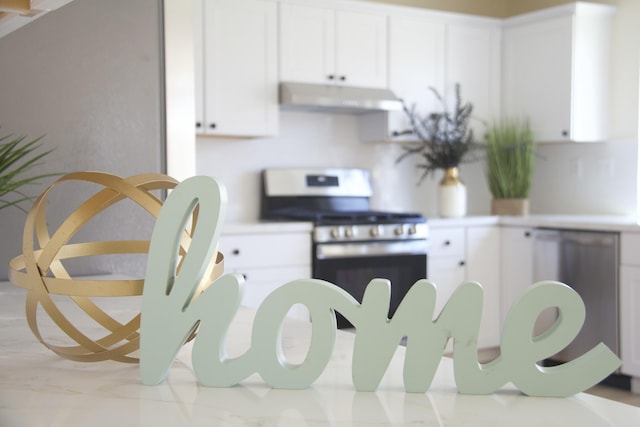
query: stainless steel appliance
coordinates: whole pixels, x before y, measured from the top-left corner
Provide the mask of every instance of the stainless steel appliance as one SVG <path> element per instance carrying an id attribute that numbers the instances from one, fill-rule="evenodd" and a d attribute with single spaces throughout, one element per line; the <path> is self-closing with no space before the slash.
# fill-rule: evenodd
<path id="1" fill-rule="evenodd" d="M 586 318 L 582 329 L 574 341 L 563 350 L 549 359 L 553 361 L 565 362 L 575 359 L 602 341 L 619 356 L 618 303 L 618 274 L 619 234 L 614 232 L 582 231 L 547 229 L 537 229 L 534 234 L 534 280 L 558 280 L 572 287 L 583 299 L 586 309 Z M 549 319 L 538 319 L 547 325 L 539 325 L 545 329 L 549 322 L 555 320 L 556 316 L 554 312 Z"/>
<path id="2" fill-rule="evenodd" d="M 352 113 L 357 114 L 381 111 L 402 110 L 402 102 L 394 93 L 387 89 L 355 87 L 340 85 L 314 84 L 294 82 L 281 82 L 279 88 L 279 100 L 282 108 L 309 111 L 327 111 L 339 113 Z"/>
<path id="3" fill-rule="evenodd" d="M 374 211 L 369 207 L 372 190 L 368 171 L 360 169 L 269 169 L 262 172 L 262 192 L 261 215 L 263 219 L 312 221 L 314 225 L 313 238 L 313 277 L 329 281 L 341 287 L 361 302 L 366 285 L 374 278 L 385 278 L 391 280 L 391 299 L 389 316 L 393 315 L 400 302 L 414 282 L 427 276 L 428 225 L 424 216 L 418 213 Z M 342 328 L 352 326 L 346 319 L 338 315 L 338 327 Z"/>

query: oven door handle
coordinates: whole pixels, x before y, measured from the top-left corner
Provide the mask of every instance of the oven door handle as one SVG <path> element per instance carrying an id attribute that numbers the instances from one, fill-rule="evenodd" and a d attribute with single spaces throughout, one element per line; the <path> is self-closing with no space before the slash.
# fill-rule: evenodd
<path id="1" fill-rule="evenodd" d="M 316 244 L 316 259 L 343 258 L 348 258 L 372 256 L 395 255 L 426 255 L 428 250 L 429 245 L 427 240 L 414 240 L 410 241 L 386 242 L 351 243 L 329 244 Z"/>

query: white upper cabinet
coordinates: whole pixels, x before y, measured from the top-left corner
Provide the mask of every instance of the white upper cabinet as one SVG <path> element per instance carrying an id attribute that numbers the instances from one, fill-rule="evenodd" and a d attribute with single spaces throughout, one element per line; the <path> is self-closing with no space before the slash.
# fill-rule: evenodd
<path id="1" fill-rule="evenodd" d="M 353 86 L 387 88 L 387 22 L 385 14 L 346 10 L 313 5 L 288 3 L 284 2 L 280 4 L 280 81 L 286 81 L 325 84 L 332 83 Z"/>
<path id="2" fill-rule="evenodd" d="M 389 17 L 389 88 L 410 107 L 415 104 L 417 112 L 431 111 L 438 107 L 436 98 L 430 93 L 429 86 L 441 91 L 444 86 L 445 24 L 437 19 L 430 19 L 423 16 L 393 14 Z M 363 115 L 360 120 L 361 139 L 366 140 L 392 140 L 403 141 L 416 139 L 413 135 L 401 135 L 402 131 L 410 129 L 410 124 L 404 110 Z"/>
<path id="3" fill-rule="evenodd" d="M 196 68 L 199 63 L 202 71 L 196 69 L 196 88 L 200 95 L 195 98 L 200 102 L 196 109 L 196 129 L 199 134 L 227 136 L 264 136 L 276 134 L 278 129 L 277 76 L 277 5 L 274 1 L 258 0 L 207 0 L 198 5 L 203 0 L 197 0 L 195 10 L 201 10 L 201 20 L 196 17 L 195 28 L 196 39 L 203 40 L 201 50 L 196 53 Z"/>
<path id="4" fill-rule="evenodd" d="M 503 112 L 508 115 L 529 117 L 536 139 L 541 142 L 576 141 L 588 142 L 605 140 L 608 136 L 609 74 L 609 56 L 612 20 L 614 8 L 607 5 L 579 2 L 518 16 L 506 20 L 503 37 Z"/>
<path id="5" fill-rule="evenodd" d="M 472 123 L 476 138 L 482 138 L 485 123 L 500 114 L 500 52 L 501 28 L 499 20 L 466 16 L 462 17 L 453 14 L 415 11 L 410 14 L 403 12 L 391 13 L 389 19 L 389 88 L 410 107 L 415 104 L 417 111 L 421 116 L 443 108 L 429 87 L 433 87 L 446 99 L 450 109 L 455 99 L 455 84 L 460 83 L 462 102 L 472 102 L 474 108 L 474 117 L 479 118 Z M 398 141 L 415 140 L 415 136 L 398 134 L 411 128 L 404 111 L 363 115 L 360 119 L 360 137 L 366 141 L 380 141 L 385 140 Z"/>
<path id="6" fill-rule="evenodd" d="M 465 20 L 447 25 L 446 42 L 445 95 L 452 109 L 455 98 L 455 85 L 460 83 L 460 93 L 462 102 L 470 102 L 473 106 L 472 119 L 470 123 L 476 141 L 483 141 L 486 130 L 486 124 L 500 117 L 501 89 L 500 71 L 501 65 L 501 29 L 497 20 L 478 19 L 474 20 Z"/>

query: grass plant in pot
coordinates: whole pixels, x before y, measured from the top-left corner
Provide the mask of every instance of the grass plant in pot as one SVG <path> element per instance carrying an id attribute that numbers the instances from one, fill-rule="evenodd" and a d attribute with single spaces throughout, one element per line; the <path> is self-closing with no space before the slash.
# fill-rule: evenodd
<path id="1" fill-rule="evenodd" d="M 12 206 L 26 212 L 23 203 L 35 199 L 22 191 L 23 187 L 29 184 L 35 184 L 42 178 L 60 175 L 55 173 L 49 173 L 32 175 L 28 173 L 42 165 L 41 161 L 53 150 L 43 151 L 39 150 L 42 146 L 41 137 L 30 141 L 24 136 L 9 135 L 0 136 L 0 210 Z M 6 198 L 11 195 L 16 197 Z"/>
<path id="2" fill-rule="evenodd" d="M 460 94 L 460 84 L 455 85 L 455 104 L 450 111 L 443 97 L 433 87 L 429 88 L 442 105 L 442 111 L 431 112 L 421 117 L 417 112 L 414 104 L 410 109 L 403 103 L 404 110 L 408 117 L 411 128 L 400 133 L 416 135 L 420 142 L 402 147 L 405 152 L 396 160 L 396 164 L 409 156 L 418 155 L 422 159 L 416 166 L 423 171 L 419 183 L 439 169 L 443 169 L 443 175 L 438 188 L 438 214 L 442 217 L 462 217 L 466 215 L 466 187 L 459 178 L 459 166 L 464 160 L 467 154 L 474 145 L 473 134 L 469 124 L 473 107 L 471 103 L 463 103 Z"/>
<path id="3" fill-rule="evenodd" d="M 529 211 L 529 194 L 535 158 L 534 145 L 534 137 L 527 119 L 505 118 L 491 126 L 487 130 L 486 167 L 489 188 L 493 198 L 491 206 L 491 213 L 495 215 L 527 215 Z"/>

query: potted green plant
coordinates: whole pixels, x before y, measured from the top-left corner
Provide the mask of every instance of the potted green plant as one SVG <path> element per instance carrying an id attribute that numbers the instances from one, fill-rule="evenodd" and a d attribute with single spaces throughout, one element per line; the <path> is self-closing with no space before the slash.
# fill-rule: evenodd
<path id="1" fill-rule="evenodd" d="M 40 161 L 53 150 L 37 152 L 42 146 L 41 137 L 28 141 L 25 136 L 16 136 L 9 134 L 10 135 L 0 136 L 0 209 L 13 206 L 25 212 L 27 211 L 21 205 L 22 203 L 33 199 L 33 196 L 29 196 L 22 191 L 23 186 L 30 184 L 36 184 L 39 179 L 56 175 L 52 173 L 28 175 L 29 172 L 41 165 Z M 17 198 L 5 199 L 8 194 L 17 194 Z"/>
<path id="2" fill-rule="evenodd" d="M 535 158 L 534 145 L 534 138 L 528 119 L 505 118 L 489 127 L 486 136 L 486 170 L 489 188 L 493 198 L 491 208 L 492 215 L 527 215 L 529 211 L 529 194 Z"/>
<path id="3" fill-rule="evenodd" d="M 422 161 L 416 166 L 423 171 L 419 183 L 440 168 L 444 171 L 442 179 L 439 184 L 438 195 L 438 212 L 441 217 L 463 217 L 466 213 L 466 188 L 459 178 L 459 166 L 464 160 L 468 152 L 474 147 L 473 132 L 469 125 L 473 108 L 471 103 L 463 103 L 460 94 L 460 84 L 455 84 L 455 103 L 451 112 L 447 107 L 447 103 L 434 87 L 430 87 L 431 92 L 435 95 L 442 106 L 442 110 L 434 112 L 421 116 L 416 112 L 415 104 L 410 108 L 403 103 L 404 110 L 408 117 L 411 128 L 400 134 L 414 134 L 420 141 L 416 144 L 403 146 L 404 153 L 397 159 L 396 163 L 411 155 L 419 155 Z"/>

